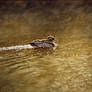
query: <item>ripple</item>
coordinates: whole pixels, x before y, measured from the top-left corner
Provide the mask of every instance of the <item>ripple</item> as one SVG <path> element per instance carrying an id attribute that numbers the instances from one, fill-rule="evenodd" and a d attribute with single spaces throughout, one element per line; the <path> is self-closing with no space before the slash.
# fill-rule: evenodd
<path id="1" fill-rule="evenodd" d="M 0 50 L 1 51 L 14 50 L 18 50 L 25 49 L 29 49 L 34 48 L 30 45 L 29 44 L 25 45 L 19 45 L 7 47 L 1 47 Z"/>

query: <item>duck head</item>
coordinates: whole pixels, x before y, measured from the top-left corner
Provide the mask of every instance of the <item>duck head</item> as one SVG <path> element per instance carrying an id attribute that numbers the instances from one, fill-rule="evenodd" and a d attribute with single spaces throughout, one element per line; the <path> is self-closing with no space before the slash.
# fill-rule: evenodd
<path id="1" fill-rule="evenodd" d="M 54 41 L 56 39 L 52 36 L 48 36 L 48 41 Z"/>

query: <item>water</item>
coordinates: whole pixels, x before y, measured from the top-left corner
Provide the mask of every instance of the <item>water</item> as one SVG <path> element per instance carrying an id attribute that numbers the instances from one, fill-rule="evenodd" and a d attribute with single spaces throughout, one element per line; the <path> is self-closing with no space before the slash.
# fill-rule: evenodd
<path id="1" fill-rule="evenodd" d="M 6 15 L 4 20 L 1 21 L 0 26 L 0 79 L 0 92 L 92 92 L 92 61 L 91 63 L 92 57 L 92 30 L 91 32 L 92 26 L 92 13 L 86 14 L 81 7 L 80 9 L 76 10 L 74 14 L 78 15 L 77 16 L 73 15 L 69 15 L 72 13 L 66 14 L 68 10 L 62 11 L 55 9 L 49 10 L 49 12 L 45 11 L 45 14 L 43 11 L 33 12 L 31 13 L 27 12 L 22 15 L 15 14 L 7 15 Z M 46 36 L 51 35 L 55 36 L 56 40 L 55 42 L 59 45 L 57 47 L 55 50 L 51 49 L 22 49 L 16 50 L 16 45 L 21 46 L 19 45 L 23 44 L 22 46 L 30 48 L 29 45 L 25 45 L 36 39 L 42 39 L 48 37 Z M 12 47 L 9 46 L 14 46 Z M 1 49 L 3 48 L 4 50 Z"/>

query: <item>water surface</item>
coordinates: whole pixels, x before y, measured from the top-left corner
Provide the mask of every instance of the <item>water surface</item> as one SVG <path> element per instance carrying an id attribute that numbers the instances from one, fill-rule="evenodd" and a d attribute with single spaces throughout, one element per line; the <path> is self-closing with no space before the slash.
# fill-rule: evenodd
<path id="1" fill-rule="evenodd" d="M 49 35 L 51 35 L 55 36 L 56 40 L 55 42 L 58 44 L 56 50 L 49 49 L 39 49 L 33 50 L 35 49 L 16 50 L 12 50 L 0 51 L 0 92 L 92 92 L 92 61 L 91 63 L 92 57 L 92 30 L 91 32 L 92 26 L 92 13 L 85 13 L 81 7 L 80 9 L 75 11 L 74 15 L 70 13 L 72 12 L 67 13 L 67 9 L 63 11 L 57 9 L 53 9 L 48 11 L 42 12 L 44 11 L 34 12 L 27 12 L 23 14 L 22 15 L 18 14 L 5 15 L 4 19 L 0 22 L 0 47 L 4 47 L 20 45 L 24 45 L 30 43 L 32 40 L 45 38 Z"/>

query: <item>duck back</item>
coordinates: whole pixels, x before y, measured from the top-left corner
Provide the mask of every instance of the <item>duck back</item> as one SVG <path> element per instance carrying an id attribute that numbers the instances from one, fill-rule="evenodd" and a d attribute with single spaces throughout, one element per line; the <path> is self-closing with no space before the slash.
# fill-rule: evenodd
<path id="1" fill-rule="evenodd" d="M 55 44 L 53 42 L 47 41 L 35 41 L 29 44 L 33 46 L 33 47 L 40 48 L 46 48 L 55 47 Z"/>

